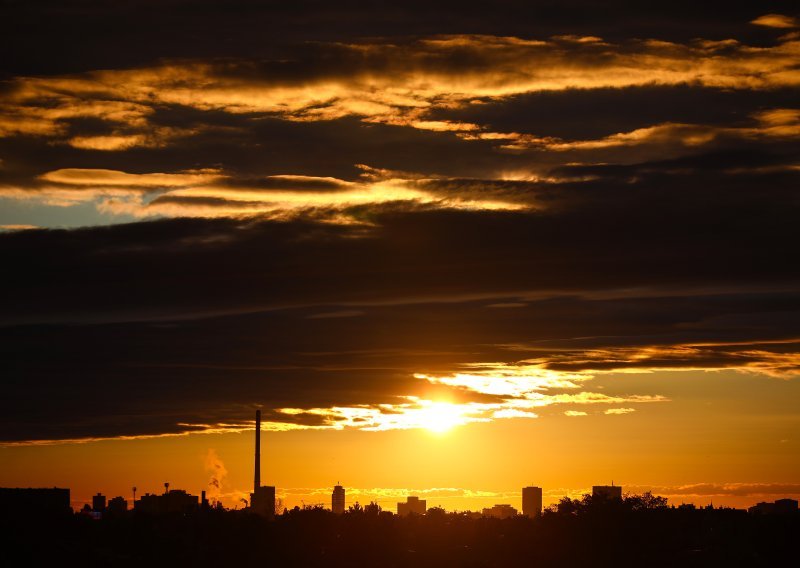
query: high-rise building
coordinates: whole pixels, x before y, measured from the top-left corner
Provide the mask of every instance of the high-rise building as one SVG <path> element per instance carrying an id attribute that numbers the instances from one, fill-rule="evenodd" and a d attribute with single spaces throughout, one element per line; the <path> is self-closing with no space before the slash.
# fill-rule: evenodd
<path id="1" fill-rule="evenodd" d="M 106 508 L 106 497 L 100 493 L 98 493 L 92 497 L 92 511 L 94 512 L 101 513 L 105 512 Z"/>
<path id="2" fill-rule="evenodd" d="M 533 518 L 541 515 L 542 507 L 542 488 L 534 486 L 531 486 L 522 488 L 522 509 L 523 515 Z"/>
<path id="3" fill-rule="evenodd" d="M 509 504 L 497 504 L 490 508 L 484 508 L 482 512 L 483 516 L 502 519 L 514 517 L 518 514 L 518 511 Z"/>
<path id="4" fill-rule="evenodd" d="M 336 514 L 343 514 L 345 510 L 345 489 L 341 485 L 337 484 L 334 488 L 332 494 L 332 512 Z"/>
<path id="5" fill-rule="evenodd" d="M 411 514 L 424 515 L 427 510 L 427 504 L 426 500 L 420 500 L 419 497 L 413 496 L 408 496 L 406 503 L 397 503 L 397 514 L 400 516 L 406 516 Z"/>
<path id="6" fill-rule="evenodd" d="M 622 487 L 613 485 L 613 481 L 611 486 L 593 486 L 592 491 L 592 498 L 600 500 L 622 500 Z"/>

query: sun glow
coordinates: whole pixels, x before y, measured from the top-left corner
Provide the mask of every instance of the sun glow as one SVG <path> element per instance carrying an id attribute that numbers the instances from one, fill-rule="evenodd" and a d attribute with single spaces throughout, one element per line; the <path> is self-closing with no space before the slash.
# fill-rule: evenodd
<path id="1" fill-rule="evenodd" d="M 464 410 L 461 406 L 453 404 L 441 402 L 432 402 L 419 410 L 416 418 L 420 427 L 441 435 L 454 427 L 466 423 L 464 415 Z"/>

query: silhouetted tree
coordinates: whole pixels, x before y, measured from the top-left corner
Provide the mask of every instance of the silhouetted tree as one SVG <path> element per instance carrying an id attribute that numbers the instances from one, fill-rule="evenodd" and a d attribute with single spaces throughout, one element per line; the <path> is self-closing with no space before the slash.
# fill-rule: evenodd
<path id="1" fill-rule="evenodd" d="M 667 498 L 653 495 L 652 493 L 648 491 L 640 495 L 630 494 L 626 494 L 624 500 L 626 507 L 633 511 L 644 510 L 650 510 L 667 508 Z"/>
<path id="2" fill-rule="evenodd" d="M 435 506 L 437 507 L 432 507 L 427 510 L 426 515 L 433 519 L 443 519 L 447 517 L 447 513 L 444 508 L 439 506 Z"/>
<path id="3" fill-rule="evenodd" d="M 372 516 L 377 516 L 381 513 L 382 509 L 377 502 L 373 501 L 366 505 L 363 509 L 364 514 Z"/>
<path id="4" fill-rule="evenodd" d="M 560 500 L 556 506 L 556 510 L 558 514 L 565 515 L 572 515 L 577 513 L 581 503 L 577 500 L 573 500 L 566 496 Z"/>

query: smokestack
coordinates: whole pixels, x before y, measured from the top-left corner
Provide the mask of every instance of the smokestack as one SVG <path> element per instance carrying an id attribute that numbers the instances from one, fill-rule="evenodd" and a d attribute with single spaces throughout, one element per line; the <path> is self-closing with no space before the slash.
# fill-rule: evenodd
<path id="1" fill-rule="evenodd" d="M 254 483 L 254 493 L 257 493 L 260 486 L 260 448 L 261 426 L 261 412 L 259 408 L 256 412 L 255 446 L 255 460 Z"/>

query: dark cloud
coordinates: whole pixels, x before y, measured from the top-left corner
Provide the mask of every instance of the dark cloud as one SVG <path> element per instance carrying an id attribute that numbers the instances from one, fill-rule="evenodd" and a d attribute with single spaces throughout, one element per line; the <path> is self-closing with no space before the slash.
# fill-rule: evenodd
<path id="1" fill-rule="evenodd" d="M 0 236 L 0 253 L 4 266 L 21 268 L 8 270 L 2 301 L 4 321 L 101 317 L 102 313 L 168 315 L 275 305 L 393 300 L 398 298 L 508 293 L 546 289 L 564 290 L 794 281 L 798 275 L 790 243 L 795 240 L 797 172 L 727 174 L 693 172 L 686 174 L 637 174 L 637 183 L 614 178 L 547 186 L 516 184 L 501 189 L 531 196 L 544 207 L 530 211 L 466 211 L 385 205 L 349 209 L 354 225 L 329 224 L 323 211 L 290 221 L 226 220 L 178 220 L 69 231 L 35 231 Z M 54 289 L 52 277 L 63 275 Z"/>
<path id="2" fill-rule="evenodd" d="M 790 108 L 796 105 L 797 90 L 793 89 L 780 89 L 754 92 L 745 90 L 711 89 L 683 84 L 670 86 L 651 85 L 625 88 L 574 89 L 555 92 L 533 92 L 497 100 L 486 100 L 479 104 L 453 109 L 436 109 L 430 118 L 477 123 L 497 132 L 527 132 L 542 136 L 552 136 L 570 140 L 582 140 L 602 137 L 666 122 L 717 125 L 746 125 L 753 113 L 769 108 Z"/>
<path id="3" fill-rule="evenodd" d="M 0 442 L 168 434 L 244 423 L 259 404 L 271 422 L 319 427 L 346 419 L 309 410 L 345 406 L 395 416 L 408 396 L 443 396 L 460 403 L 498 404 L 509 399 L 460 385 L 414 378 L 414 373 L 449 376 L 476 363 L 580 373 L 652 369 L 735 369 L 781 377 L 797 374 L 800 307 L 797 235 L 800 123 L 791 36 L 750 22 L 765 13 L 794 14 L 797 7 L 781 2 L 720 8 L 707 3 L 498 2 L 488 7 L 424 1 L 387 9 L 383 3 L 301 1 L 296 3 L 132 0 L 113 2 L 3 2 L 0 24 L 0 195 L 20 208 L 93 206 L 112 219 L 164 214 L 175 218 L 104 227 L 30 230 L 0 234 L 0 376 Z M 373 197 L 336 202 L 351 190 Z"/>
<path id="4" fill-rule="evenodd" d="M 607 38 L 649 37 L 681 41 L 701 37 L 721 40 L 736 37 L 766 43 L 773 39 L 776 31 L 748 24 L 765 13 L 796 13 L 793 2 L 774 1 L 721 7 L 714 3 L 683 2 L 647 3 L 624 1 L 599 4 L 583 0 L 532 2 L 513 0 L 500 1 L 490 11 L 481 5 L 468 6 L 462 2 L 406 2 L 403 7 L 391 8 L 380 2 L 338 2 L 334 4 L 320 0 L 305 0 L 288 4 L 255 0 L 190 2 L 186 0 L 134 0 L 110 3 L 97 0 L 31 2 L 7 0 L 2 3 L 4 14 L 0 36 L 4 70 L 11 75 L 73 72 L 82 70 L 137 66 L 162 58 L 255 57 L 282 58 L 295 52 L 286 46 L 305 41 L 345 41 L 363 37 L 391 36 L 396 42 L 408 37 L 446 33 L 476 33 L 539 38 L 565 34 L 598 35 Z"/>
<path id="5" fill-rule="evenodd" d="M 658 177 L 630 184 L 591 182 L 561 186 L 552 198 L 563 203 L 545 212 L 485 212 L 383 206 L 350 211 L 356 225 L 332 224 L 312 215 L 287 221 L 182 219 L 67 231 L 47 230 L 0 235 L 0 260 L 7 268 L 2 295 L 4 385 L 3 440 L 125 435 L 185 431 L 183 424 L 235 423 L 246 419 L 254 402 L 273 408 L 396 403 L 405 395 L 425 395 L 426 383 L 412 377 L 414 372 L 452 373 L 468 362 L 536 360 L 558 370 L 637 368 L 744 368 L 777 374 L 793 370 L 797 343 L 775 343 L 796 338 L 800 300 L 795 292 L 798 263 L 790 246 L 797 206 L 792 175 Z M 280 417 L 286 421 L 320 420 L 303 414 Z M 323 313 L 355 313 L 357 317 L 317 317 Z M 637 360 L 632 355 L 655 346 L 659 349 Z M 514 309 L 496 310 L 497 303 L 518 303 Z M 447 388 L 450 396 L 477 396 Z M 586 349 L 605 351 L 588 357 Z"/>
<path id="6" fill-rule="evenodd" d="M 779 343 L 782 338 L 793 337 L 800 315 L 800 297 L 795 293 L 773 294 L 762 293 L 599 299 L 568 296 L 529 301 L 526 308 L 499 311 L 488 308 L 490 300 L 361 306 L 358 317 L 308 318 L 322 310 L 335 311 L 336 306 L 286 309 L 202 319 L 104 324 L 15 326 L 0 329 L 2 355 L 6 372 L 0 438 L 4 441 L 138 435 L 187 431 L 186 425 L 242 424 L 249 419 L 253 404 L 265 405 L 268 419 L 309 425 L 322 425 L 319 415 L 281 415 L 272 409 L 285 407 L 310 408 L 401 403 L 406 396 L 436 397 L 437 393 L 455 402 L 494 402 L 499 398 L 413 379 L 413 373 L 449 374 L 469 369 L 464 364 L 503 360 L 512 365 L 524 359 L 545 362 L 547 368 L 567 371 L 666 368 L 738 368 L 777 374 L 798 370 L 798 343 Z M 724 318 L 751 317 L 758 312 L 762 326 L 732 324 Z M 757 338 L 762 342 L 704 346 L 703 339 L 718 341 Z M 592 341 L 557 339 L 593 335 Z M 794 363 L 780 356 L 794 354 Z M 692 329 L 698 323 L 713 324 Z"/>

